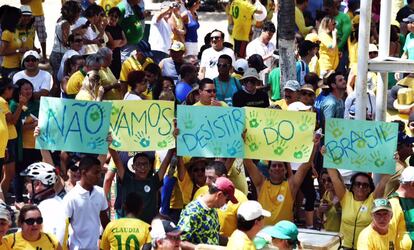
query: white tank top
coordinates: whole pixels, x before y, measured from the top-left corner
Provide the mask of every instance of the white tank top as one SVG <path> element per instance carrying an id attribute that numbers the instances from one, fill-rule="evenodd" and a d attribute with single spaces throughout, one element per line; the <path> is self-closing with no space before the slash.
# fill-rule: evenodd
<path id="1" fill-rule="evenodd" d="M 53 52 L 62 53 L 62 54 L 66 52 L 67 50 L 67 49 L 62 43 L 63 36 L 62 31 L 62 24 L 68 21 L 65 20 L 62 20 L 58 22 L 55 27 L 54 42 L 52 50 Z"/>

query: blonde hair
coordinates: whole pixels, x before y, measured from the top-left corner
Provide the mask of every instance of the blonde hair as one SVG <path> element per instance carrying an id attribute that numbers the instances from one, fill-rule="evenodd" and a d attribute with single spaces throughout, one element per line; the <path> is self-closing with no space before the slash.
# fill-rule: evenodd
<path id="1" fill-rule="evenodd" d="M 82 89 L 88 92 L 93 98 L 95 101 L 97 98 L 97 94 L 96 96 L 97 90 L 98 86 L 99 88 L 100 82 L 100 78 L 99 71 L 95 70 L 90 70 L 86 75 L 82 83 L 82 85 L 81 89 Z"/>
<path id="2" fill-rule="evenodd" d="M 331 31 L 329 29 L 329 23 L 333 21 L 335 21 L 335 19 L 334 18 L 329 16 L 325 16 L 321 21 L 318 31 L 318 34 L 324 33 L 331 34 Z"/>
<path id="3" fill-rule="evenodd" d="M 163 91 L 160 93 L 159 100 L 175 101 L 175 97 L 172 91 Z"/>

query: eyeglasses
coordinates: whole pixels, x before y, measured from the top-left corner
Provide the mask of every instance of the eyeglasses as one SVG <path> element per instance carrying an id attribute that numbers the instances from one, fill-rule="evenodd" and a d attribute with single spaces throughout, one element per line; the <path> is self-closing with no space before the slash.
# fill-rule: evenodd
<path id="1" fill-rule="evenodd" d="M 193 168 L 193 172 L 205 172 L 205 168 Z"/>
<path id="2" fill-rule="evenodd" d="M 75 39 L 74 42 L 81 43 L 79 42 L 83 42 L 83 39 Z"/>
<path id="3" fill-rule="evenodd" d="M 208 92 L 209 94 L 216 93 L 216 89 L 205 89 L 204 91 Z"/>
<path id="4" fill-rule="evenodd" d="M 355 182 L 354 185 L 356 187 L 366 189 L 370 187 L 369 183 L 363 182 Z"/>
<path id="5" fill-rule="evenodd" d="M 211 39 L 212 40 L 216 39 L 219 40 L 222 38 L 220 36 L 212 36 L 210 37 Z"/>
<path id="6" fill-rule="evenodd" d="M 37 217 L 39 218 L 29 218 L 24 220 L 23 222 L 27 224 L 28 225 L 34 225 L 35 222 L 36 224 L 41 225 L 43 222 L 43 218 L 41 217 Z"/>
<path id="7" fill-rule="evenodd" d="M 227 67 L 230 65 L 226 64 L 217 64 L 217 67 L 220 67 L 218 68 L 223 67 Z"/>
<path id="8" fill-rule="evenodd" d="M 330 178 L 323 178 L 322 181 L 323 185 L 324 184 L 329 182 L 330 184 L 332 182 Z"/>
<path id="9" fill-rule="evenodd" d="M 25 62 L 36 62 L 39 60 L 33 57 L 29 57 L 31 58 L 27 58 L 26 57 Z"/>

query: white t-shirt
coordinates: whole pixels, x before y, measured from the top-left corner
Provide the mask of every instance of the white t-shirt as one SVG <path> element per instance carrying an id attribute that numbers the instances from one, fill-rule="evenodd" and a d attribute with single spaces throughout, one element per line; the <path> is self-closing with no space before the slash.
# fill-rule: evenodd
<path id="1" fill-rule="evenodd" d="M 66 51 L 63 56 L 61 61 L 59 69 L 57 75 L 57 79 L 59 82 L 62 81 L 62 80 L 64 76 L 64 65 L 67 59 L 70 59 L 72 56 L 77 55 L 81 55 L 76 51 L 71 49 L 67 51 Z"/>
<path id="2" fill-rule="evenodd" d="M 125 95 L 123 100 L 141 100 L 143 99 L 139 96 L 133 93 L 127 92 Z"/>
<path id="3" fill-rule="evenodd" d="M 40 209 L 43 219 L 43 231 L 51 234 L 55 235 L 59 241 L 62 246 L 64 242 L 65 231 L 66 225 L 66 218 L 63 201 L 60 197 L 56 195 L 55 197 L 44 200 L 38 204 L 38 208 Z"/>
<path id="4" fill-rule="evenodd" d="M 70 222 L 73 232 L 69 238 L 69 249 L 98 249 L 98 242 L 100 234 L 100 212 L 108 209 L 108 204 L 103 189 L 96 185 L 91 192 L 82 188 L 78 182 L 72 190 L 68 193 L 66 195 L 63 200 L 65 213 L 67 218 L 70 218 Z"/>
<path id="5" fill-rule="evenodd" d="M 270 42 L 266 45 L 262 42 L 260 41 L 260 37 L 255 39 L 248 44 L 246 48 L 246 58 L 247 58 L 254 54 L 258 54 L 262 56 L 262 57 L 273 53 L 275 49 L 274 43 Z M 273 57 L 270 57 L 264 61 L 264 64 L 269 68 L 271 68 L 273 61 Z"/>
<path id="6" fill-rule="evenodd" d="M 229 55 L 232 59 L 233 64 L 234 66 L 235 58 L 234 52 L 231 48 L 224 47 L 221 51 L 217 51 L 212 48 L 209 48 L 203 51 L 201 58 L 200 68 L 201 67 L 205 67 L 205 78 L 209 78 L 212 79 L 218 76 L 217 62 L 220 55 L 225 54 Z"/>
<path id="7" fill-rule="evenodd" d="M 158 23 L 156 20 L 158 15 L 154 15 L 151 21 L 150 30 L 150 34 L 148 40 L 148 41 L 151 45 L 151 49 L 155 51 L 161 51 L 168 54 L 172 41 L 172 31 L 170 26 L 164 18 L 162 18 Z"/>
<path id="8" fill-rule="evenodd" d="M 29 77 L 25 72 L 25 70 L 23 70 L 18 72 L 13 76 L 13 83 L 15 83 L 19 80 L 23 78 L 28 80 L 32 83 L 34 88 L 34 92 L 37 92 L 41 90 L 46 90 L 50 91 L 53 85 L 53 80 L 51 74 L 48 72 L 40 69 L 37 75 L 33 77 Z"/>

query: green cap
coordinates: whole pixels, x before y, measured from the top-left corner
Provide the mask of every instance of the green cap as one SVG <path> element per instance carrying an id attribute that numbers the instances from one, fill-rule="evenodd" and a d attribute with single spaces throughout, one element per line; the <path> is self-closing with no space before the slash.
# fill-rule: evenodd
<path id="1" fill-rule="evenodd" d="M 293 223 L 284 219 L 273 226 L 270 226 L 266 227 L 259 232 L 257 236 L 254 240 L 255 245 L 257 249 L 261 249 L 262 248 L 271 242 L 271 239 L 267 239 L 266 235 L 272 238 L 282 239 L 285 240 L 298 241 L 298 230 L 297 226 Z"/>
<path id="2" fill-rule="evenodd" d="M 380 210 L 387 210 L 392 212 L 392 208 L 391 204 L 388 199 L 382 198 L 378 198 L 380 199 L 375 199 L 373 203 L 373 207 L 371 212 L 374 213 Z"/>

